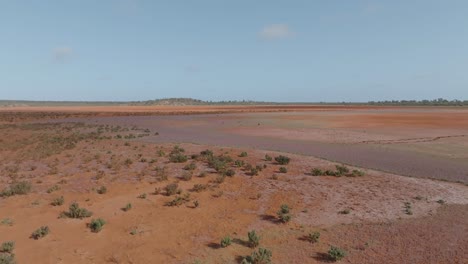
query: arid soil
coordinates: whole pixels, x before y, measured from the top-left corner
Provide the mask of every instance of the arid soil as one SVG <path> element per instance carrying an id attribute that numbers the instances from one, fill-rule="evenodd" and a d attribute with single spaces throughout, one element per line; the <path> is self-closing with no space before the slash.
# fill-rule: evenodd
<path id="1" fill-rule="evenodd" d="M 69 120 L 97 124 L 108 124 L 133 125 L 158 131 L 160 136 L 150 136 L 143 140 L 150 142 L 164 143 L 175 142 L 188 142 L 200 144 L 236 147 L 246 147 L 304 154 L 361 167 L 374 169 L 402 175 L 424 178 L 431 178 L 468 183 L 468 109 L 464 108 L 374 108 L 350 107 L 341 109 L 333 108 L 310 109 L 298 112 L 212 114 L 167 116 L 98 117 L 67 119 Z"/>
<path id="2" fill-rule="evenodd" d="M 401 176 L 369 169 L 346 166 L 350 171 L 334 176 L 323 175 L 326 170 L 336 173 L 338 163 L 309 156 L 247 147 L 229 147 L 229 135 L 236 135 L 231 125 L 223 127 L 221 123 L 237 123 L 239 116 L 214 116 L 166 117 L 147 117 L 82 119 L 87 123 L 55 122 L 5 124 L 0 126 L 0 173 L 0 242 L 15 241 L 14 257 L 18 263 L 239 263 L 258 248 L 248 247 L 247 231 L 255 230 L 260 236 L 260 247 L 272 250 L 272 263 L 325 263 L 331 261 L 328 254 L 331 245 L 341 248 L 347 253 L 340 263 L 468 263 L 468 188 L 465 184 Z M 211 134 L 222 145 L 181 143 L 174 142 L 182 133 L 197 137 L 204 125 L 208 132 L 216 124 L 223 128 Z M 74 220 L 64 213 L 73 201 L 92 212 L 92 216 Z M 25 181 L 32 186 L 26 194 L 6 195 L 9 186 Z M 284 223 L 279 220 L 277 213 L 283 203 L 290 207 L 291 221 Z M 103 218 L 106 223 L 100 232 L 92 232 L 89 226 L 92 218 Z M 36 240 L 30 235 L 41 226 L 49 226 L 50 233 Z M 265 126 L 266 121 L 258 123 L 259 117 L 241 116 L 250 127 Z M 172 183 L 178 183 L 179 194 L 168 194 L 164 188 Z M 285 155 L 290 158 L 289 164 L 281 165 L 273 158 Z M 320 239 L 312 244 L 307 237 L 311 232 L 320 232 Z M 232 244 L 224 249 L 220 244 L 221 238 L 232 237 Z M 54 206 L 50 203 L 62 196 L 65 203 Z M 188 157 L 187 161 L 175 162 L 178 154 Z M 226 169 L 234 170 L 234 175 L 226 176 Z M 313 168 L 323 171 L 314 177 Z M 208 148 L 214 155 L 201 153 Z M 107 122 L 116 122 L 111 125 L 103 125 Z M 170 131 L 167 127 L 179 128 Z M 287 171 L 279 172 L 283 166 Z"/>

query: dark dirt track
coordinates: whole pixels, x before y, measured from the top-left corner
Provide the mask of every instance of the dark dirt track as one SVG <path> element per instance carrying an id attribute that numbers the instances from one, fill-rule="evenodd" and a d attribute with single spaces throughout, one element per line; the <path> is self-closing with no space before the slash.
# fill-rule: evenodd
<path id="1" fill-rule="evenodd" d="M 384 148 L 376 144 L 360 144 L 330 143 L 311 141 L 253 136 L 231 133 L 218 129 L 219 124 L 209 123 L 202 119 L 209 115 L 192 115 L 190 116 L 157 116 L 119 117 L 100 117 L 80 119 L 66 119 L 70 121 L 81 121 L 95 123 L 119 125 L 133 125 L 143 128 L 148 128 L 153 132 L 159 132 L 159 136 L 151 136 L 144 139 L 153 142 L 181 142 L 232 147 L 243 147 L 288 152 L 314 156 L 355 166 L 383 171 L 401 175 L 423 178 L 431 178 L 468 184 L 468 163 L 463 160 L 446 159 L 420 153 L 401 150 Z"/>

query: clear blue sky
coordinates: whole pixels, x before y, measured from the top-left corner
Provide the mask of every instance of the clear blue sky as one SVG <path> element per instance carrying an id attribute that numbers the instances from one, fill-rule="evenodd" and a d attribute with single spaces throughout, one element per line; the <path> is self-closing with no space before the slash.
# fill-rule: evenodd
<path id="1" fill-rule="evenodd" d="M 386 1 L 280 0 L 169 0 L 165 1 L 149 0 L 46 0 L 2 0 L 0 4 L 0 99 L 55 100 L 141 100 L 169 97 L 191 97 L 207 100 L 239 100 L 246 99 L 272 101 L 360 101 L 394 99 L 419 99 L 443 97 L 449 99 L 468 99 L 468 0 L 390 0 Z"/>

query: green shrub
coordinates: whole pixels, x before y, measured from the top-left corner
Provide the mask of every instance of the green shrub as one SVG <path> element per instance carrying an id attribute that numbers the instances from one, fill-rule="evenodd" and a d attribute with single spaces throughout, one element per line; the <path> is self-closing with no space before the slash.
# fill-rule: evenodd
<path id="1" fill-rule="evenodd" d="M 164 157 L 165 156 L 165 152 L 161 149 L 160 148 L 157 152 L 158 156 L 160 157 Z"/>
<path id="2" fill-rule="evenodd" d="M 166 203 L 166 206 L 179 206 L 189 201 L 190 201 L 190 195 L 188 193 L 183 196 L 177 196 L 172 200 Z"/>
<path id="3" fill-rule="evenodd" d="M 14 249 L 15 245 L 15 242 L 13 241 L 5 241 L 7 242 L 3 242 L 0 246 L 0 252 L 5 253 L 12 253 Z"/>
<path id="4" fill-rule="evenodd" d="M 246 257 L 241 263 L 242 264 L 271 264 L 272 262 L 271 257 L 272 259 L 272 253 L 270 250 L 263 248 L 259 248 L 259 250 L 252 253 L 251 256 Z"/>
<path id="5" fill-rule="evenodd" d="M 185 155 L 181 153 L 172 154 L 172 152 L 169 157 L 170 162 L 177 163 L 183 163 L 187 161 L 188 159 L 189 158 Z"/>
<path id="6" fill-rule="evenodd" d="M 125 205 L 126 206 L 121 209 L 125 212 L 126 212 L 132 209 L 132 205 L 133 204 L 129 203 Z"/>
<path id="7" fill-rule="evenodd" d="M 243 160 L 236 160 L 234 163 L 235 166 L 238 167 L 243 167 L 245 163 Z"/>
<path id="8" fill-rule="evenodd" d="M 105 194 L 107 192 L 107 188 L 105 186 L 101 186 L 101 187 L 97 189 L 97 193 L 100 194 Z"/>
<path id="9" fill-rule="evenodd" d="M 137 198 L 142 199 L 146 199 L 147 198 L 147 194 L 145 193 L 140 194 Z"/>
<path id="10" fill-rule="evenodd" d="M 224 182 L 226 177 L 227 176 L 222 175 L 218 175 L 215 180 L 216 183 L 220 184 Z"/>
<path id="11" fill-rule="evenodd" d="M 54 206 L 59 206 L 63 205 L 64 201 L 64 197 L 62 196 L 57 198 L 56 198 L 52 200 L 51 205 Z"/>
<path id="12" fill-rule="evenodd" d="M 24 195 L 30 192 L 32 187 L 30 182 L 24 181 L 20 181 L 22 182 L 17 182 L 10 184 L 10 186 L 2 191 L 1 193 L 0 191 L 0 197 L 7 197 L 15 195 Z"/>
<path id="13" fill-rule="evenodd" d="M 281 165 L 285 165 L 289 164 L 290 160 L 290 158 L 286 156 L 281 155 L 277 157 L 275 157 L 275 161 L 279 164 Z"/>
<path id="14" fill-rule="evenodd" d="M 341 211 L 338 212 L 341 214 L 350 214 L 351 210 L 352 209 L 347 208 Z"/>
<path id="15" fill-rule="evenodd" d="M 47 226 L 41 226 L 40 228 L 36 230 L 31 234 L 31 238 L 37 240 L 41 238 L 46 236 L 50 231 L 49 227 Z"/>
<path id="16" fill-rule="evenodd" d="M 343 250 L 337 247 L 333 246 L 331 246 L 328 252 L 328 254 L 329 258 L 333 261 L 337 261 L 340 260 L 346 256 L 346 252 Z"/>
<path id="17" fill-rule="evenodd" d="M 284 205 L 281 205 L 280 209 L 277 213 L 277 215 L 280 221 L 284 223 L 289 222 L 291 220 L 290 209 L 288 205 L 286 204 L 282 204 Z"/>
<path id="18" fill-rule="evenodd" d="M 330 170 L 326 170 L 325 173 L 325 175 L 330 176 L 341 176 L 339 175 L 334 171 Z"/>
<path id="19" fill-rule="evenodd" d="M 311 172 L 312 175 L 315 176 L 320 176 L 324 174 L 324 173 L 321 169 L 317 168 L 313 168 Z"/>
<path id="20" fill-rule="evenodd" d="M 166 193 L 167 196 L 170 196 L 176 194 L 178 190 L 178 184 L 176 183 L 170 183 L 172 184 L 168 184 L 164 189 Z"/>
<path id="21" fill-rule="evenodd" d="M 69 210 L 68 212 L 63 212 L 62 214 L 67 217 L 72 218 L 76 218 L 81 219 L 89 217 L 92 215 L 92 212 L 91 212 L 84 208 L 80 208 L 78 203 L 75 202 L 70 205 Z"/>
<path id="22" fill-rule="evenodd" d="M 1 226 L 2 225 L 12 226 L 14 223 L 14 221 L 10 218 L 3 218 L 0 222 Z"/>
<path id="23" fill-rule="evenodd" d="M 268 161 L 272 161 L 272 157 L 267 154 L 265 156 L 265 160 Z"/>
<path id="24" fill-rule="evenodd" d="M 101 231 L 103 227 L 106 223 L 102 218 L 97 218 L 99 219 L 92 219 L 89 225 L 89 229 L 90 228 L 92 232 L 96 233 Z"/>
<path id="25" fill-rule="evenodd" d="M 349 169 L 346 166 L 342 165 L 336 165 L 337 173 L 339 175 L 345 175 L 349 173 Z"/>
<path id="26" fill-rule="evenodd" d="M 10 254 L 0 253 L 0 264 L 14 264 L 18 263 L 16 262 L 14 257 L 16 256 L 14 254 Z"/>
<path id="27" fill-rule="evenodd" d="M 248 243 L 250 247 L 254 248 L 258 246 L 260 241 L 260 237 L 257 234 L 255 230 L 253 230 L 248 232 Z"/>
<path id="28" fill-rule="evenodd" d="M 320 236 L 320 232 L 316 231 L 317 232 L 309 233 L 307 237 L 308 241 L 312 243 L 317 243 L 319 240 Z"/>
<path id="29" fill-rule="evenodd" d="M 251 168 L 250 170 L 250 174 L 251 176 L 255 176 L 259 174 L 259 170 L 256 168 Z"/>
<path id="30" fill-rule="evenodd" d="M 214 155 L 213 151 L 207 149 L 207 150 L 202 151 L 201 150 L 200 155 L 204 157 L 212 156 Z"/>
<path id="31" fill-rule="evenodd" d="M 287 168 L 285 167 L 280 167 L 279 170 L 280 173 L 287 173 Z"/>
<path id="32" fill-rule="evenodd" d="M 238 156 L 241 157 L 247 157 L 248 155 L 248 153 L 244 151 L 245 152 L 240 152 L 242 153 Z"/>
<path id="33" fill-rule="evenodd" d="M 230 236 L 227 236 L 223 238 L 220 243 L 221 247 L 225 248 L 229 246 L 230 244 L 231 246 L 232 240 Z"/>

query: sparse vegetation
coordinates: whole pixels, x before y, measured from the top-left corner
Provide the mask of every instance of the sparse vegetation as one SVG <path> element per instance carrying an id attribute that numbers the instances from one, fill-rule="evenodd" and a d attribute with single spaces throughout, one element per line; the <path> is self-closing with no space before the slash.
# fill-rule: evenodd
<path id="1" fill-rule="evenodd" d="M 272 157 L 267 154 L 265 156 L 265 161 L 272 161 Z"/>
<path id="2" fill-rule="evenodd" d="M 351 209 L 347 208 L 345 209 L 342 210 L 338 212 L 341 214 L 350 214 L 351 213 Z"/>
<path id="3" fill-rule="evenodd" d="M 10 186 L 2 191 L 1 193 L 0 191 L 0 197 L 7 197 L 15 195 L 23 195 L 28 194 L 31 190 L 32 188 L 31 183 L 30 183 L 26 181 L 19 181 L 21 182 L 17 182 L 10 184 Z"/>
<path id="4" fill-rule="evenodd" d="M 286 156 L 280 155 L 276 157 L 275 156 L 275 160 L 278 164 L 282 165 L 286 165 L 289 164 L 290 160 L 290 158 Z"/>
<path id="5" fill-rule="evenodd" d="M 324 173 L 321 169 L 317 168 L 313 168 L 311 172 L 312 176 L 319 176 L 324 175 Z"/>
<path id="6" fill-rule="evenodd" d="M 188 171 L 184 172 L 182 175 L 182 179 L 186 181 L 190 181 L 192 178 L 192 172 Z"/>
<path id="7" fill-rule="evenodd" d="M 140 194 L 137 198 L 142 199 L 146 199 L 147 198 L 147 194 L 145 193 Z"/>
<path id="8" fill-rule="evenodd" d="M 4 253 L 0 253 L 0 264 L 15 264 L 17 263 L 15 259 L 15 255 L 14 254 Z"/>
<path id="9" fill-rule="evenodd" d="M 282 204 L 284 205 L 281 205 L 280 209 L 277 213 L 278 218 L 281 222 L 285 223 L 290 221 L 291 220 L 290 209 L 288 205 L 286 204 Z"/>
<path id="10" fill-rule="evenodd" d="M 255 230 L 253 230 L 248 232 L 248 243 L 251 248 L 254 248 L 258 246 L 260 242 L 260 238 L 257 234 Z"/>
<path id="11" fill-rule="evenodd" d="M 0 252 L 5 253 L 12 253 L 15 247 L 15 242 L 13 241 L 5 241 L 7 242 L 3 242 L 0 246 Z"/>
<path id="12" fill-rule="evenodd" d="M 192 189 L 192 191 L 197 192 L 201 192 L 206 190 L 208 186 L 209 185 L 203 184 L 195 184 Z"/>
<path id="13" fill-rule="evenodd" d="M 232 240 L 230 236 L 227 236 L 223 238 L 220 243 L 221 247 L 225 248 L 229 246 L 230 244 L 231 246 Z"/>
<path id="14" fill-rule="evenodd" d="M 196 167 L 197 167 L 195 162 L 192 162 L 190 163 L 183 167 L 185 168 L 182 169 L 192 171 L 196 169 Z"/>
<path id="15" fill-rule="evenodd" d="M 340 248 L 333 246 L 331 246 L 328 252 L 328 257 L 333 261 L 338 261 L 342 259 L 346 256 L 346 252 Z"/>
<path id="16" fill-rule="evenodd" d="M 89 225 L 89 229 L 90 228 L 92 232 L 96 233 L 101 231 L 103 227 L 106 223 L 106 221 L 101 218 L 97 218 L 99 219 L 92 219 Z"/>
<path id="17" fill-rule="evenodd" d="M 319 240 L 320 236 L 320 232 L 316 231 L 315 232 L 309 233 L 307 237 L 307 240 L 312 243 L 317 243 Z"/>
<path id="18" fill-rule="evenodd" d="M 61 196 L 60 197 L 53 199 L 51 203 L 52 206 L 60 206 L 64 204 L 64 198 L 65 197 Z"/>
<path id="19" fill-rule="evenodd" d="M 50 193 L 51 193 L 60 189 L 60 186 L 56 185 L 53 186 L 46 190 L 48 191 L 45 192 Z"/>
<path id="20" fill-rule="evenodd" d="M 92 216 L 92 212 L 84 208 L 80 208 L 78 203 L 75 202 L 70 205 L 69 210 L 68 212 L 64 212 L 60 215 L 70 218 L 76 218 L 81 219 L 86 218 Z"/>
<path id="21" fill-rule="evenodd" d="M 167 196 L 170 196 L 176 194 L 178 191 L 178 184 L 176 183 L 170 183 L 172 184 L 168 184 L 164 189 Z"/>
<path id="22" fill-rule="evenodd" d="M 272 251 L 264 248 L 259 248 L 258 251 L 254 251 L 251 255 L 242 260 L 241 264 L 271 264 L 272 262 L 271 257 L 272 259 Z"/>
<path id="23" fill-rule="evenodd" d="M 49 234 L 50 230 L 48 226 L 42 226 L 36 230 L 31 234 L 31 238 L 37 240 L 44 237 Z"/>
<path id="24" fill-rule="evenodd" d="M 183 196 L 177 196 L 172 200 L 166 203 L 166 206 L 179 206 L 189 201 L 190 201 L 190 195 L 191 194 L 187 193 Z"/>
<path id="25" fill-rule="evenodd" d="M 411 215 L 413 214 L 412 209 L 412 204 L 409 202 L 405 202 L 404 205 L 404 211 L 407 215 Z"/>
<path id="26" fill-rule="evenodd" d="M 279 170 L 280 173 L 287 173 L 287 168 L 285 167 L 280 167 Z"/>
<path id="27" fill-rule="evenodd" d="M 241 152 L 239 156 L 240 157 L 247 157 L 248 155 L 248 153 L 244 151 L 245 152 Z"/>

